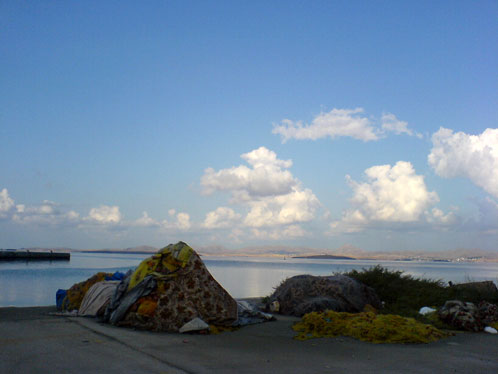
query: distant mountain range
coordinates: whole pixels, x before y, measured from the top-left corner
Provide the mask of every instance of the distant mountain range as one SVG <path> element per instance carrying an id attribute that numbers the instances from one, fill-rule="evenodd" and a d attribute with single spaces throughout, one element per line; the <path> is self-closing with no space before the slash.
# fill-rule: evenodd
<path id="1" fill-rule="evenodd" d="M 345 245 L 335 249 L 321 249 L 305 247 L 268 246 L 256 247 L 248 247 L 237 250 L 231 250 L 221 246 L 202 247 L 197 250 L 204 255 L 227 256 L 255 256 L 317 258 L 336 258 L 366 260 L 376 260 L 383 261 L 390 260 L 394 261 L 398 260 L 411 261 L 464 261 L 487 262 L 498 262 L 498 250 L 492 251 L 487 251 L 479 249 L 459 249 L 439 251 L 367 251 L 351 245 Z"/>
<path id="2" fill-rule="evenodd" d="M 329 259 L 352 260 L 356 260 L 355 258 L 351 257 L 322 254 L 323 255 L 311 255 L 305 256 L 307 255 L 301 256 L 294 256 L 291 258 L 306 259 Z"/>
<path id="3" fill-rule="evenodd" d="M 345 245 L 335 249 L 320 249 L 308 247 L 270 246 L 249 247 L 233 250 L 220 245 L 216 246 L 194 247 L 199 254 L 206 256 L 238 256 L 261 257 L 289 257 L 323 259 L 340 259 L 377 260 L 381 261 L 390 260 L 419 261 L 463 261 L 486 262 L 498 262 L 498 250 L 490 251 L 478 249 L 459 249 L 440 251 L 378 251 L 374 252 L 365 250 L 351 245 Z M 61 247 L 57 248 L 43 248 L 39 247 L 25 248 L 21 250 L 40 251 L 67 252 L 119 253 L 152 253 L 157 252 L 159 248 L 152 246 L 142 245 L 121 249 L 117 248 L 97 249 L 74 249 Z"/>

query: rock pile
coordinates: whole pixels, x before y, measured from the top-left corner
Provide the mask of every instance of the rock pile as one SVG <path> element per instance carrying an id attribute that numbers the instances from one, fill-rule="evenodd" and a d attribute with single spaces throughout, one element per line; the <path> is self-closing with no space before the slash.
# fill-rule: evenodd
<path id="1" fill-rule="evenodd" d="M 498 313 L 497 306 L 485 301 L 481 301 L 477 306 L 473 303 L 469 302 L 464 302 L 457 300 L 450 300 L 445 303 L 443 307 L 439 309 L 438 314 L 440 319 L 452 327 L 461 330 L 472 331 L 476 332 L 481 331 L 487 326 L 498 322 Z"/>

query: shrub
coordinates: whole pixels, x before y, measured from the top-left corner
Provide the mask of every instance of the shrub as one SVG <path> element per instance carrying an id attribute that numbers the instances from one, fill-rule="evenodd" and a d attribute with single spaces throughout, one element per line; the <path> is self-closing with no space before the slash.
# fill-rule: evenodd
<path id="1" fill-rule="evenodd" d="M 419 317 L 418 310 L 424 306 L 442 306 L 447 299 L 447 289 L 441 280 L 423 279 L 418 279 L 397 270 L 389 270 L 379 265 L 359 271 L 353 270 L 345 274 L 373 288 L 384 303 L 384 307 L 379 312 L 385 314 L 397 314 L 409 317 Z"/>

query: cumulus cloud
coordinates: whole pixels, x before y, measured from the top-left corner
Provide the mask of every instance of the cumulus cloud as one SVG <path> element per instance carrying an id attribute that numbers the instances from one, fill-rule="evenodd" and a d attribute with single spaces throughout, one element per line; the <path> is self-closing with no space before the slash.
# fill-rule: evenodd
<path id="1" fill-rule="evenodd" d="M 218 228 L 223 228 L 230 227 L 241 218 L 241 215 L 237 213 L 232 209 L 227 207 L 218 207 L 217 209 L 208 213 L 207 214 L 202 226 L 209 229 Z"/>
<path id="2" fill-rule="evenodd" d="M 6 218 L 8 214 L 12 209 L 14 206 L 14 200 L 10 197 L 7 189 L 3 188 L 0 192 L 0 218 Z"/>
<path id="3" fill-rule="evenodd" d="M 437 193 L 433 191 L 428 191 L 423 176 L 417 175 L 411 163 L 399 160 L 394 166 L 388 165 L 382 165 L 374 166 L 365 170 L 366 182 L 360 183 L 353 180 L 348 176 L 346 177 L 354 193 L 350 201 L 352 207 L 344 213 L 341 221 L 336 221 L 331 224 L 332 231 L 351 232 L 356 232 L 379 223 L 411 223 L 424 220 L 428 217 L 433 222 L 449 222 L 452 218 L 451 214 L 445 215 L 440 209 L 430 210 L 439 200 Z"/>
<path id="4" fill-rule="evenodd" d="M 101 205 L 100 207 L 91 209 L 87 218 L 90 221 L 101 224 L 117 224 L 121 222 L 122 216 L 120 212 L 120 208 L 117 206 L 113 206 Z"/>
<path id="5" fill-rule="evenodd" d="M 256 228 L 252 229 L 251 232 L 253 238 L 265 240 L 275 240 L 295 238 L 304 237 L 310 234 L 304 230 L 301 226 L 297 225 L 291 225 L 285 227 L 281 229 L 276 229 L 264 230 Z"/>
<path id="6" fill-rule="evenodd" d="M 399 120 L 394 114 L 390 113 L 384 113 L 381 118 L 382 126 L 382 130 L 390 132 L 394 132 L 397 135 L 406 134 L 410 136 L 415 136 L 422 139 L 422 134 L 414 132 L 414 131 L 408 128 L 408 122 Z"/>
<path id="7" fill-rule="evenodd" d="M 274 126 L 272 133 L 280 135 L 284 143 L 291 139 L 306 139 L 315 140 L 321 138 L 329 137 L 332 139 L 345 136 L 364 141 L 370 141 L 379 139 L 376 129 L 372 125 L 370 120 L 366 117 L 359 115 L 364 112 L 362 108 L 350 109 L 336 109 L 336 108 L 327 113 L 323 112 L 316 116 L 310 124 L 304 124 L 300 121 L 296 122 L 286 119 L 282 120 L 281 124 Z"/>
<path id="8" fill-rule="evenodd" d="M 292 166 L 292 160 L 278 160 L 276 153 L 264 147 L 260 148 L 240 156 L 251 166 L 242 165 L 217 171 L 211 168 L 206 169 L 201 179 L 201 185 L 205 194 L 211 194 L 216 191 L 225 191 L 231 194 L 231 203 L 242 205 L 250 210 L 243 220 L 244 226 L 253 227 L 258 227 L 282 225 L 289 225 L 314 219 L 315 212 L 320 203 L 311 190 L 303 188 L 300 181 L 294 177 L 288 169 Z M 211 212 L 211 216 L 207 217 L 205 223 L 213 225 L 224 223 L 225 228 L 228 224 L 227 217 L 233 214 L 232 218 L 236 218 L 236 213 L 226 208 L 219 211 Z"/>
<path id="9" fill-rule="evenodd" d="M 16 211 L 12 216 L 12 220 L 17 223 L 22 224 L 49 225 L 67 226 L 68 225 L 77 225 L 80 221 L 80 215 L 76 212 L 72 210 L 65 212 L 61 211 L 58 204 L 52 201 L 45 200 L 42 204 L 38 205 L 28 206 L 21 204 L 16 205 Z"/>
<path id="10" fill-rule="evenodd" d="M 384 165 L 374 166 L 364 171 L 367 178 L 367 182 L 363 183 L 356 182 L 349 177 L 348 180 L 354 192 L 351 202 L 356 206 L 359 212 L 370 220 L 391 221 L 407 222 L 418 220 L 422 213 L 430 206 L 439 201 L 437 193 L 433 191 L 429 192 L 426 187 L 423 176 L 417 175 L 411 163 L 403 161 L 398 161 L 394 166 L 388 165 Z"/>
<path id="11" fill-rule="evenodd" d="M 134 226 L 141 227 L 156 227 L 160 226 L 160 223 L 154 219 L 150 217 L 149 217 L 148 213 L 144 211 L 141 215 L 143 216 L 134 221 L 132 225 Z"/>
<path id="12" fill-rule="evenodd" d="M 175 209 L 169 209 L 168 214 L 173 220 L 165 220 L 159 221 L 149 216 L 147 212 L 143 212 L 141 217 L 129 223 L 122 223 L 132 227 L 139 227 L 160 228 L 168 230 L 179 230 L 184 231 L 190 229 L 191 227 L 190 217 L 189 214 L 182 212 L 177 213 Z"/>
<path id="13" fill-rule="evenodd" d="M 190 215 L 184 212 L 180 212 L 176 213 L 175 209 L 170 209 L 168 213 L 175 221 L 164 220 L 160 222 L 160 227 L 167 230 L 176 230 L 185 231 L 190 229 L 192 225 L 190 221 Z"/>
<path id="14" fill-rule="evenodd" d="M 67 227 L 78 227 L 88 229 L 101 229 L 124 230 L 136 227 L 147 227 L 171 230 L 177 230 L 184 231 L 188 230 L 192 227 L 189 214 L 182 212 L 177 212 L 173 209 L 168 210 L 169 220 L 158 221 L 151 217 L 144 211 L 141 217 L 132 221 L 124 221 L 119 206 L 114 206 L 102 205 L 98 207 L 91 208 L 87 216 L 83 217 L 78 213 L 73 210 L 61 209 L 61 205 L 55 202 L 46 200 L 39 204 L 33 205 L 15 204 L 13 199 L 10 197 L 6 188 L 0 190 L 0 218 L 10 219 L 14 223 L 26 225 L 37 225 Z"/>
<path id="15" fill-rule="evenodd" d="M 277 159 L 276 153 L 264 147 L 259 148 L 241 156 L 252 168 L 243 165 L 217 171 L 211 168 L 206 169 L 204 174 L 201 179 L 204 194 L 211 194 L 216 191 L 231 191 L 234 201 L 249 201 L 258 197 L 272 196 L 285 194 L 291 191 L 292 186 L 296 184 L 296 181 L 290 172 L 286 169 L 292 166 L 292 161 L 288 160 L 281 160 Z"/>
<path id="16" fill-rule="evenodd" d="M 302 189 L 298 187 L 293 187 L 292 191 L 288 194 L 276 196 L 256 200 L 249 202 L 250 210 L 243 222 L 248 226 L 258 227 L 287 224 L 310 221 L 314 218 L 316 208 L 319 206 L 319 201 L 310 189 Z"/>
<path id="17" fill-rule="evenodd" d="M 191 227 L 190 218 L 189 214 L 182 212 L 181 212 L 177 214 L 177 216 L 176 227 L 181 230 L 187 230 Z"/>
<path id="18" fill-rule="evenodd" d="M 302 139 L 314 140 L 329 137 L 333 139 L 340 137 L 351 137 L 365 142 L 378 140 L 385 136 L 385 133 L 392 132 L 397 135 L 404 134 L 421 138 L 423 136 L 408 128 L 408 123 L 400 120 L 392 113 L 385 113 L 382 115 L 380 128 L 376 125 L 375 121 L 363 115 L 364 111 L 362 108 L 350 109 L 338 109 L 336 108 L 326 113 L 323 112 L 316 116 L 310 124 L 303 124 L 302 121 L 294 121 L 287 119 L 282 120 L 280 124 L 274 126 L 272 133 L 280 135 L 283 143 L 291 139 L 304 140 Z"/>
<path id="19" fill-rule="evenodd" d="M 494 197 L 498 197 L 498 129 L 487 129 L 482 133 L 478 135 L 470 135 L 463 132 L 454 133 L 451 129 L 441 128 L 432 136 L 433 147 L 428 157 L 429 164 L 439 176 L 446 178 L 462 177 L 469 178 L 473 183 L 482 188 Z"/>

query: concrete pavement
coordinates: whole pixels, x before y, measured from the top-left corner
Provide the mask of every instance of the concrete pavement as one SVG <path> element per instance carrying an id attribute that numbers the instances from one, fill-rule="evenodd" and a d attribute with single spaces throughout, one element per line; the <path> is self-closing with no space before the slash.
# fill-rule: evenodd
<path id="1" fill-rule="evenodd" d="M 50 307 L 33 308 L 0 308 L 0 373 L 143 373 L 367 373 L 498 373 L 498 336 L 482 333 L 459 333 L 455 336 L 427 345 L 399 345 L 387 344 L 377 345 L 343 337 L 331 339 L 314 339 L 306 341 L 295 341 L 291 325 L 298 319 L 278 316 L 278 321 L 245 327 L 235 332 L 227 332 L 217 335 L 190 335 L 148 332 L 110 326 L 88 318 L 60 317 L 49 315 L 56 308 Z"/>

